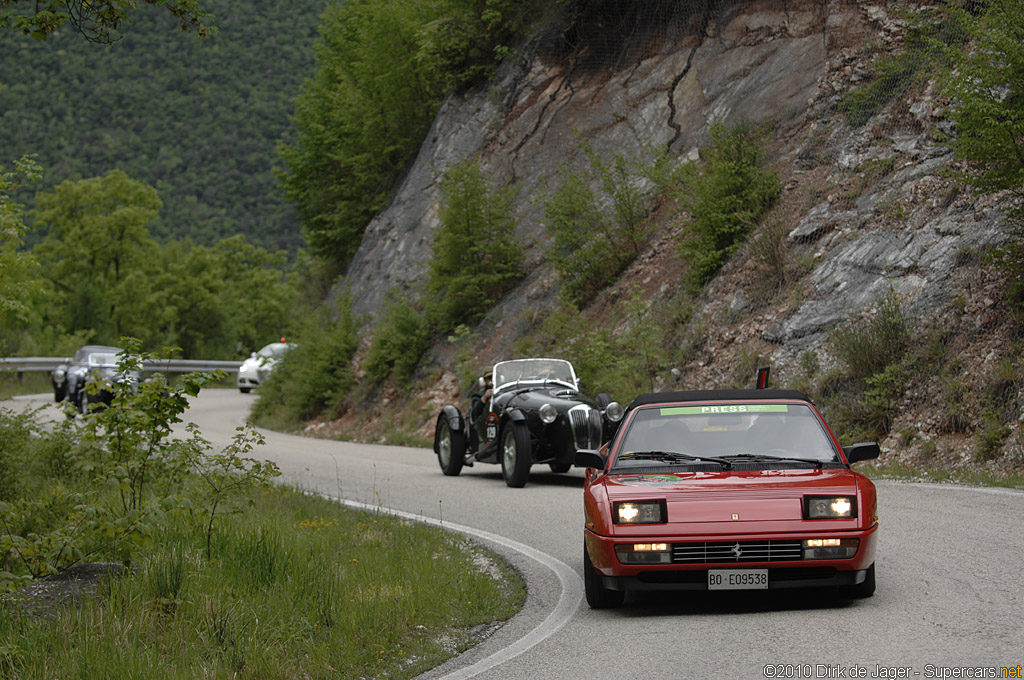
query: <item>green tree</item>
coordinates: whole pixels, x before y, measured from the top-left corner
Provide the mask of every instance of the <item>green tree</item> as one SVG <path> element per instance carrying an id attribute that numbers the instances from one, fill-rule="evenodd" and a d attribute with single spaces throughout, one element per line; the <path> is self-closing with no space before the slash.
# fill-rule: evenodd
<path id="1" fill-rule="evenodd" d="M 295 102 L 296 142 L 279 146 L 285 168 L 280 174 L 282 186 L 296 207 L 312 252 L 345 266 L 357 248 L 367 223 L 387 202 L 397 179 L 418 151 L 446 93 L 487 76 L 543 5 L 536 0 L 445 0 L 409 2 L 405 0 L 354 0 L 333 4 L 325 11 L 316 50 L 318 71 L 315 79 L 307 83 Z"/>
<path id="2" fill-rule="evenodd" d="M 295 302 L 294 286 L 288 272 L 284 253 L 268 251 L 248 243 L 241 234 L 207 247 L 186 242 L 172 242 L 160 248 L 158 260 L 147 271 L 153 292 L 147 304 L 152 310 L 139 310 L 148 325 L 147 345 L 177 345 L 187 357 L 230 358 L 259 348 L 271 340 L 291 332 L 291 311 Z"/>
<path id="3" fill-rule="evenodd" d="M 14 171 L 7 171 L 0 165 L 0 321 L 12 316 L 22 320 L 29 314 L 25 301 L 26 293 L 35 287 L 32 271 L 33 259 L 21 249 L 25 228 L 23 220 L 23 206 L 11 200 L 10 193 L 18 187 L 22 181 L 39 179 L 42 171 L 32 158 L 25 157 L 16 162 Z"/>
<path id="4" fill-rule="evenodd" d="M 389 294 L 379 321 L 374 329 L 370 347 L 366 355 L 365 366 L 370 376 L 376 380 L 382 380 L 393 372 L 399 380 L 406 381 L 410 379 L 424 354 L 429 349 L 431 336 L 429 327 L 420 309 L 395 288 Z"/>
<path id="5" fill-rule="evenodd" d="M 440 105 L 439 86 L 415 57 L 417 30 L 430 20 L 428 3 L 392 1 L 360 0 L 332 4 L 324 13 L 320 41 L 316 44 L 317 78 L 306 85 L 295 102 L 296 144 L 281 146 L 280 153 L 286 169 L 280 177 L 287 196 L 295 202 L 311 249 L 318 254 L 344 263 L 355 252 L 367 222 L 386 203 L 398 172 L 413 155 Z"/>
<path id="6" fill-rule="evenodd" d="M 90 328 L 99 340 L 109 342 L 129 333 L 139 304 L 148 304 L 148 290 L 139 290 L 139 277 L 132 274 L 155 256 L 156 245 L 146 227 L 158 214 L 162 204 L 153 188 L 133 180 L 121 171 L 115 170 L 103 177 L 60 183 L 53 193 L 42 193 L 37 197 L 39 208 L 35 227 L 46 231 L 46 237 L 33 251 L 53 292 L 56 317 L 49 320 L 71 332 Z"/>
<path id="7" fill-rule="evenodd" d="M 963 24 L 969 28 L 970 42 L 965 48 L 950 51 L 954 67 L 943 78 L 944 89 L 952 98 L 951 117 L 955 123 L 955 133 L 950 142 L 952 149 L 969 164 L 971 170 L 962 177 L 982 193 L 1007 192 L 1016 240 L 1000 253 L 999 260 L 1010 280 L 1009 295 L 1019 312 L 1024 312 L 1024 211 L 1020 207 L 1024 198 L 1024 39 L 1024 13 L 1019 2 L 1008 0 L 992 0 L 984 4 L 986 10 L 977 17 L 959 10 Z"/>
<path id="8" fill-rule="evenodd" d="M 543 200 L 548 232 L 554 237 L 546 253 L 558 271 L 563 285 L 562 296 L 577 307 L 587 302 L 637 257 L 649 233 L 646 219 L 649 213 L 648 199 L 638 183 L 641 163 L 618 154 L 611 161 L 601 158 L 591 145 L 584 143 L 582 147 L 589 160 L 587 169 L 576 172 L 563 166 L 559 186 Z"/>
<path id="9" fill-rule="evenodd" d="M 696 284 L 701 285 L 707 282 L 742 244 L 745 239 L 780 196 L 782 188 L 777 173 L 769 164 L 765 146 L 766 132 L 764 128 L 747 122 L 743 122 L 731 128 L 717 122 L 711 126 L 711 144 L 702 152 L 703 163 L 685 165 L 681 184 L 674 194 L 679 206 L 693 217 L 692 232 L 682 246 L 682 254 L 690 267 L 691 276 Z"/>
<path id="10" fill-rule="evenodd" d="M 56 32 L 66 24 L 70 25 L 88 41 L 105 44 L 109 44 L 120 39 L 120 25 L 128 20 L 137 8 L 137 0 L 106 0 L 102 2 L 69 2 L 65 0 L 0 0 L 0 28 L 16 30 L 41 40 Z M 182 31 L 195 30 L 200 37 L 206 37 L 211 29 L 204 22 L 211 16 L 201 8 L 198 0 L 144 0 L 147 4 L 163 7 L 177 20 Z"/>
<path id="11" fill-rule="evenodd" d="M 987 9 L 979 18 L 961 13 L 972 37 L 968 48 L 953 51 L 954 67 L 944 80 L 945 90 L 954 98 L 950 114 L 956 124 L 956 134 L 951 141 L 952 148 L 972 165 L 973 172 L 966 178 L 983 191 L 990 192 L 1009 190 L 1017 197 L 1024 196 L 1024 40 L 1024 13 L 1019 2 L 1008 0 L 992 0 L 986 3 Z"/>
<path id="12" fill-rule="evenodd" d="M 492 188 L 476 160 L 468 160 L 452 168 L 441 181 L 443 201 L 440 213 L 441 224 L 435 236 L 427 286 L 427 308 L 440 333 L 462 324 L 476 322 L 501 298 L 511 283 L 522 277 L 523 253 L 515 234 L 516 225 L 511 207 L 516 193 L 515 187 Z"/>

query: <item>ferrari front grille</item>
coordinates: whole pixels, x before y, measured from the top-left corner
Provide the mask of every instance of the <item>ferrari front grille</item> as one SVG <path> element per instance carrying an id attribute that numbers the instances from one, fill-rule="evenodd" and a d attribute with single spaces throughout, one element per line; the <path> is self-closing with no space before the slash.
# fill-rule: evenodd
<path id="1" fill-rule="evenodd" d="M 572 429 L 576 449 L 598 449 L 602 443 L 602 421 L 600 412 L 586 405 L 573 406 L 568 412 L 569 418 Z"/>
<path id="2" fill-rule="evenodd" d="M 802 560 L 802 543 L 798 540 L 786 540 L 776 541 L 767 540 L 763 541 L 716 542 L 696 543 L 673 543 L 672 554 L 672 563 L 690 564 L 709 563 L 795 561 Z"/>

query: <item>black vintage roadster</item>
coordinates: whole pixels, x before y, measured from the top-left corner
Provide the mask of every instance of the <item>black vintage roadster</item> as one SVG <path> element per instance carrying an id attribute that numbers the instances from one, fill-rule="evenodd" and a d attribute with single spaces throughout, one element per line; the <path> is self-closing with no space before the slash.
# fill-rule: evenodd
<path id="1" fill-rule="evenodd" d="M 509 487 L 524 487 L 533 464 L 548 464 L 553 472 L 567 472 L 573 464 L 577 449 L 597 449 L 608 438 L 625 411 L 605 393 L 592 400 L 582 395 L 572 364 L 562 359 L 533 358 L 500 362 L 493 367 L 492 392 L 474 419 L 472 408 L 467 418 L 456 406 L 448 405 L 443 408 L 436 422 L 434 448 L 442 473 L 451 476 L 458 475 L 464 466 L 471 466 L 476 462 L 501 464 L 503 477 Z M 484 392 L 486 382 L 481 378 L 477 386 L 478 394 Z"/>

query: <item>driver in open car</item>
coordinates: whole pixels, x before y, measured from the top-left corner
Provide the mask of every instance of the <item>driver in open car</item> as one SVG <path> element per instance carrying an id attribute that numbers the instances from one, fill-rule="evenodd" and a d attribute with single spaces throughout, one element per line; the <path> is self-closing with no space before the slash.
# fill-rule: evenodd
<path id="1" fill-rule="evenodd" d="M 484 438 L 485 417 L 483 417 L 487 407 L 487 402 L 490 398 L 492 393 L 493 387 L 492 378 L 488 375 L 484 375 L 479 378 L 475 384 L 477 389 L 471 396 L 470 423 L 471 427 L 477 434 L 478 440 Z"/>

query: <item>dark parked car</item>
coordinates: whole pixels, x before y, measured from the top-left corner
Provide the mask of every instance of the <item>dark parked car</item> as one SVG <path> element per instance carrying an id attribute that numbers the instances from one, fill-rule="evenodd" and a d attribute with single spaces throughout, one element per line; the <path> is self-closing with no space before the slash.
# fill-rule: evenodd
<path id="1" fill-rule="evenodd" d="M 879 457 L 879 446 L 871 441 L 842 448 L 811 401 L 801 392 L 760 389 L 657 393 L 640 395 L 631 403 L 613 440 L 603 450 L 578 452 L 576 465 L 588 468 L 584 488 L 584 577 L 587 602 L 594 608 L 617 606 L 629 590 L 761 590 L 795 588 L 833 588 L 855 597 L 871 596 L 875 589 L 875 560 L 878 524 L 876 491 L 872 481 L 849 467 L 855 462 Z"/>
<path id="2" fill-rule="evenodd" d="M 114 383 L 128 382 L 136 387 L 141 377 L 136 370 L 123 375 L 118 369 L 118 355 L 124 351 L 117 347 L 97 345 L 87 345 L 78 349 L 71 359 L 54 370 L 51 375 L 54 391 L 55 401 L 59 402 L 66 399 L 75 405 L 80 413 L 86 413 L 89 405 L 95 403 L 110 404 L 113 398 L 113 392 L 106 387 Z M 98 381 L 101 386 L 92 394 L 86 387 L 88 382 Z"/>
<path id="3" fill-rule="evenodd" d="M 532 464 L 548 464 L 553 472 L 567 472 L 572 466 L 577 449 L 590 449 L 600 447 L 624 412 L 622 407 L 603 393 L 592 400 L 582 395 L 572 364 L 560 359 L 533 358 L 500 362 L 493 367 L 490 395 L 485 393 L 477 413 L 471 408 L 467 419 L 455 405 L 444 406 L 436 421 L 434 449 L 444 475 L 458 475 L 464 466 L 471 466 L 476 462 L 500 464 L 506 484 L 512 488 L 526 485 Z M 478 399 L 486 388 L 484 377 L 477 384 Z"/>

